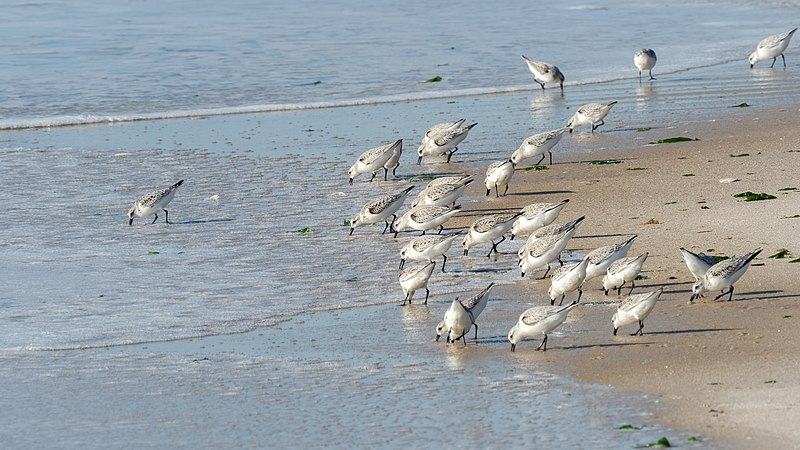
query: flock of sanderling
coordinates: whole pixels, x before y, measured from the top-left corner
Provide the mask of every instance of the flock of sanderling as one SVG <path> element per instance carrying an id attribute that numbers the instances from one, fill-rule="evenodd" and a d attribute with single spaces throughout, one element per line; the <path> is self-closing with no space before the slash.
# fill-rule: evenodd
<path id="1" fill-rule="evenodd" d="M 620 296 L 623 285 L 630 284 L 628 295 L 620 301 L 612 320 L 614 336 L 622 325 L 637 323 L 639 327 L 633 335 L 642 335 L 645 319 L 654 308 L 663 288 L 651 292 L 632 294 L 637 279 L 648 256 L 647 252 L 635 257 L 626 256 L 636 236 L 619 243 L 604 246 L 590 252 L 579 262 L 565 265 L 560 257 L 586 217 L 561 225 L 553 223 L 570 200 L 555 203 L 533 203 L 512 214 L 497 214 L 479 218 L 469 228 L 461 241 L 465 258 L 477 244 L 491 244 L 489 258 L 510 232 L 511 239 L 519 235 L 529 235 L 517 253 L 522 276 L 545 267 L 543 280 L 557 261 L 560 265 L 552 272 L 549 289 L 550 305 L 536 306 L 524 311 L 507 334 L 513 351 L 524 338 L 543 336 L 538 349 L 546 350 L 548 334 L 564 322 L 572 309 L 579 305 L 585 283 L 601 275 L 604 294 L 616 290 Z M 474 179 L 472 175 L 436 177 L 419 193 L 407 213 L 397 216 L 414 185 L 395 193 L 378 197 L 366 203 L 350 221 L 350 235 L 358 227 L 384 222 L 383 234 L 390 230 L 396 238 L 399 233 L 409 229 L 423 232 L 421 236 L 411 239 L 402 246 L 399 280 L 404 296 L 403 305 L 410 304 L 416 291 L 425 288 L 425 305 L 429 296 L 428 282 L 434 271 L 437 257 L 442 257 L 441 272 L 446 273 L 447 252 L 464 231 L 441 235 L 445 223 L 462 211 L 456 203 Z M 539 155 L 538 165 L 548 156 L 552 166 L 552 150 L 566 132 L 580 126 L 591 126 L 592 132 L 604 124 L 604 120 L 617 101 L 582 105 L 569 120 L 565 127 L 527 137 L 509 159 L 490 163 L 483 178 L 487 197 L 494 191 L 496 197 L 506 195 L 516 164 Z M 734 284 L 747 270 L 761 248 L 741 256 L 717 261 L 681 248 L 683 259 L 695 279 L 690 302 L 702 297 L 705 291 L 722 291 L 714 300 L 728 295 L 729 302 L 734 294 Z M 449 344 L 461 339 L 466 346 L 466 336 L 474 325 L 476 340 L 478 329 L 476 319 L 486 307 L 494 282 L 464 303 L 455 298 L 436 328 L 436 341 L 444 334 Z M 437 124 L 426 131 L 417 152 L 419 166 L 425 158 L 446 158 L 447 164 L 477 122 L 464 127 L 464 118 L 452 122 Z M 360 174 L 371 174 L 370 183 L 382 169 L 386 182 L 390 169 L 394 176 L 402 155 L 403 139 L 365 151 L 348 170 L 350 185 Z M 169 224 L 167 207 L 184 179 L 170 186 L 140 197 L 128 211 L 129 225 L 137 218 L 158 217 L 158 212 L 165 211 L 165 221 Z M 751 68 L 759 61 L 773 59 L 772 68 L 779 55 L 785 60 L 783 53 L 796 29 L 766 38 L 748 58 Z M 558 67 L 522 56 L 537 83 L 544 89 L 546 83 L 558 82 L 562 91 L 565 77 Z M 653 50 L 645 48 L 634 52 L 634 63 L 640 74 L 646 69 L 651 79 L 657 57 Z M 563 307 L 566 295 L 578 292 L 575 300 Z M 426 262 L 405 268 L 407 260 Z M 426 235 L 427 231 L 437 230 L 437 235 Z"/>

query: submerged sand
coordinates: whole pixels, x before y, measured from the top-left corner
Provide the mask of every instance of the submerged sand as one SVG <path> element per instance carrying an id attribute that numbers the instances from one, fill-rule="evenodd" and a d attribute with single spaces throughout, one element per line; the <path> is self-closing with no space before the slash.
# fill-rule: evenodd
<path id="1" fill-rule="evenodd" d="M 618 296 L 604 296 L 599 277 L 584 285 L 583 308 L 577 309 L 562 330 L 566 334 L 548 343 L 559 358 L 552 358 L 525 346 L 527 357 L 537 360 L 547 358 L 549 370 L 571 374 L 582 382 L 611 384 L 619 391 L 640 391 L 646 404 L 658 405 L 656 419 L 671 426 L 743 448 L 796 448 L 800 443 L 800 389 L 796 375 L 800 365 L 796 356 L 800 350 L 800 276 L 800 263 L 789 262 L 800 256 L 800 196 L 797 169 L 800 165 L 800 135 L 796 106 L 752 117 L 727 119 L 638 132 L 633 147 L 614 148 L 570 159 L 554 150 L 555 163 L 546 170 L 516 172 L 507 198 L 491 199 L 492 208 L 516 208 L 528 203 L 571 199 L 558 221 L 563 222 L 586 214 L 587 220 L 567 249 L 584 253 L 603 245 L 618 242 L 633 234 L 639 235 L 628 256 L 650 253 L 634 292 L 666 289 L 652 314 L 647 318 L 643 337 L 630 337 L 636 326 L 623 327 L 615 338 L 611 333 L 611 319 Z M 693 280 L 681 257 L 679 247 L 720 256 L 741 255 L 761 246 L 765 249 L 735 286 L 733 301 L 711 301 L 717 293 L 710 293 L 694 304 L 688 304 Z M 526 278 L 516 283 L 508 295 L 545 297 L 550 281 Z M 746 202 L 733 195 L 748 191 L 775 195 L 773 200 Z M 700 140 L 668 144 L 648 144 L 661 139 L 682 136 Z M 570 136 L 590 143 L 598 137 L 584 133 Z M 786 248 L 792 253 L 787 259 L 768 258 Z M 590 160 L 618 160 L 617 164 L 591 164 Z M 518 240 L 502 250 L 516 251 Z M 739 181 L 720 182 L 728 177 Z"/>

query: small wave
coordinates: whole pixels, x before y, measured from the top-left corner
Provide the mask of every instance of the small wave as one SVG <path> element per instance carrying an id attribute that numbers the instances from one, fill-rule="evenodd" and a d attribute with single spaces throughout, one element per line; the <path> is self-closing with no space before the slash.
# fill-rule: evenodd
<path id="1" fill-rule="evenodd" d="M 359 106 L 464 97 L 471 96 L 504 94 L 536 91 L 540 89 L 536 83 L 531 84 L 500 87 L 495 86 L 425 92 L 413 92 L 358 99 L 350 99 L 322 102 L 268 104 L 166 111 L 136 114 L 104 115 L 72 115 L 27 119 L 14 119 L 0 120 L 0 131 L 78 126 L 175 119 L 186 119 L 228 115 L 308 110 Z M 611 83 L 632 77 L 626 76 L 566 83 L 566 87 L 587 86 Z M 728 59 L 696 66 L 677 69 L 663 74 L 687 72 L 696 69 L 727 64 L 737 59 Z"/>

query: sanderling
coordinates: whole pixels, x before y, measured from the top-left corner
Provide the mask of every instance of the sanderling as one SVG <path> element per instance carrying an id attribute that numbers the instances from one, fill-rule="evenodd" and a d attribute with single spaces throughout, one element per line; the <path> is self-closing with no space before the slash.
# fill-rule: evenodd
<path id="1" fill-rule="evenodd" d="M 486 195 L 489 196 L 493 187 L 496 193 L 496 197 L 500 197 L 499 190 L 499 186 L 505 186 L 503 195 L 505 196 L 508 190 L 509 184 L 514 172 L 514 163 L 510 160 L 493 162 L 487 169 L 484 183 L 487 190 Z"/>
<path id="2" fill-rule="evenodd" d="M 639 335 L 643 335 L 644 319 L 648 316 L 655 306 L 658 299 L 664 289 L 660 288 L 654 292 L 632 295 L 629 296 L 622 301 L 612 319 L 613 329 L 613 335 L 616 335 L 619 328 L 624 325 L 638 321 L 639 329 L 631 336 Z"/>
<path id="3" fill-rule="evenodd" d="M 445 253 L 449 250 L 456 238 L 460 235 L 461 231 L 446 235 L 433 235 L 416 237 L 404 245 L 400 252 L 401 260 L 399 269 L 403 269 L 406 260 L 426 260 L 430 261 L 439 256 L 443 256 L 442 272 L 445 272 L 447 258 Z"/>
<path id="4" fill-rule="evenodd" d="M 764 248 L 758 248 L 753 251 L 744 255 L 720 261 L 707 270 L 702 279 L 696 282 L 693 286 L 693 294 L 690 299 L 691 302 L 698 298 L 702 297 L 703 292 L 719 290 L 723 292 L 714 299 L 715 301 L 729 293 L 729 301 L 731 301 L 734 290 L 733 284 L 746 272 L 751 262 Z M 730 290 L 725 291 L 726 287 Z"/>
<path id="5" fill-rule="evenodd" d="M 773 68 L 778 56 L 782 57 L 784 67 L 786 67 L 785 58 L 783 53 L 789 44 L 790 41 L 797 28 L 787 32 L 770 36 L 759 42 L 755 51 L 750 54 L 748 58 L 751 70 L 757 62 L 767 60 L 771 58 L 773 59 L 772 65 L 769 67 Z"/>
<path id="6" fill-rule="evenodd" d="M 563 92 L 563 85 L 565 78 L 564 76 L 557 66 L 542 62 L 532 60 L 523 55 L 520 55 L 526 63 L 529 69 L 534 76 L 535 81 L 545 90 L 545 83 L 552 82 L 560 82 L 560 88 Z"/>
<path id="7" fill-rule="evenodd" d="M 515 351 L 516 344 L 524 340 L 525 338 L 543 335 L 543 341 L 536 350 L 541 350 L 546 351 L 547 347 L 548 333 L 552 331 L 564 322 L 568 315 L 569 311 L 578 305 L 578 302 L 565 306 L 538 306 L 530 308 L 523 312 L 516 323 L 509 332 L 508 339 L 511 343 L 511 352 Z"/>
<path id="8" fill-rule="evenodd" d="M 680 248 L 683 258 L 689 270 L 697 281 L 701 280 L 709 268 L 718 262 L 717 260 L 708 255 L 702 255 L 696 254 L 684 248 Z"/>
<path id="9" fill-rule="evenodd" d="M 530 234 L 525 242 L 518 251 L 518 257 L 521 259 L 526 255 L 538 240 L 552 236 L 559 236 L 564 233 L 568 233 L 570 239 L 574 236 L 577 231 L 577 229 L 583 222 L 586 216 L 582 216 L 575 220 L 564 224 L 550 224 L 539 229 Z"/>
<path id="10" fill-rule="evenodd" d="M 421 205 L 411 209 L 393 222 L 392 227 L 394 231 L 394 236 L 397 237 L 398 233 L 408 228 L 421 231 L 424 236 L 426 231 L 439 227 L 439 234 L 444 228 L 442 224 L 461 211 L 460 210 L 461 206 L 459 205 L 452 208 L 441 206 Z"/>
<path id="11" fill-rule="evenodd" d="M 570 119 L 567 125 L 571 134 L 576 127 L 584 125 L 591 125 L 592 129 L 592 132 L 604 124 L 603 120 L 608 114 L 617 101 L 613 101 L 605 104 L 594 103 L 581 106 Z"/>
<path id="12" fill-rule="evenodd" d="M 513 215 L 494 215 L 481 218 L 475 221 L 470 228 L 462 243 L 464 250 L 464 256 L 467 256 L 470 248 L 477 244 L 485 242 L 492 242 L 492 247 L 486 257 L 490 257 L 493 252 L 497 252 L 497 246 L 506 239 L 504 234 L 510 230 L 513 225 L 516 218 L 523 213 L 520 212 Z M 498 238 L 501 239 L 496 243 L 493 241 Z"/>
<path id="13" fill-rule="evenodd" d="M 399 276 L 399 282 L 405 295 L 403 305 L 407 302 L 410 306 L 415 291 L 425 287 L 426 293 L 424 304 L 427 304 L 429 292 L 427 285 L 435 266 L 435 261 L 431 261 L 426 264 L 410 267 L 402 270 Z"/>
<path id="14" fill-rule="evenodd" d="M 549 159 L 550 165 L 553 165 L 551 149 L 560 141 L 562 137 L 570 128 L 566 127 L 557 129 L 537 134 L 529 137 L 524 140 L 517 150 L 512 153 L 511 159 L 514 164 L 519 164 L 524 160 L 536 156 L 541 155 L 541 157 L 535 165 L 539 165 L 544 159 L 545 155 L 549 154 Z"/>
<path id="15" fill-rule="evenodd" d="M 648 256 L 647 252 L 636 257 L 627 257 L 621 258 L 613 262 L 608 268 L 602 282 L 604 289 L 604 294 L 607 295 L 610 290 L 617 290 L 618 295 L 620 295 L 622 286 L 629 282 L 632 284 L 628 295 L 630 295 L 635 286 L 635 281 L 641 271 L 643 265 Z"/>
<path id="16" fill-rule="evenodd" d="M 550 264 L 556 261 L 561 262 L 560 256 L 562 251 L 566 248 L 568 242 L 574 234 L 574 229 L 555 236 L 548 236 L 535 240 L 530 246 L 519 262 L 520 271 L 523 278 L 527 272 L 531 272 L 545 265 L 547 269 L 542 277 L 543 280 L 550 271 Z"/>
<path id="17" fill-rule="evenodd" d="M 587 270 L 586 281 L 605 274 L 609 266 L 615 261 L 626 256 L 629 249 L 637 236 L 635 235 L 624 242 L 605 246 L 598 248 L 590 252 L 587 256 L 590 262 Z"/>
<path id="18" fill-rule="evenodd" d="M 352 184 L 355 177 L 363 173 L 372 173 L 371 181 L 373 180 L 380 169 L 384 169 L 385 173 L 384 180 L 388 180 L 388 170 L 385 166 L 395 153 L 396 149 L 402 146 L 402 138 L 393 143 L 370 149 L 361 154 L 357 160 L 348 171 L 349 179 L 349 183 Z"/>
<path id="19" fill-rule="evenodd" d="M 434 125 L 429 128 L 423 136 L 421 143 L 421 145 L 425 145 L 431 139 L 436 135 L 443 132 L 455 130 L 462 126 L 462 125 L 466 119 L 459 119 L 453 122 L 439 123 Z"/>
<path id="20" fill-rule="evenodd" d="M 157 212 L 164 210 L 166 223 L 170 223 L 168 219 L 168 212 L 165 208 L 175 196 L 176 189 L 183 184 L 184 180 L 181 180 L 176 183 L 166 188 L 152 192 L 143 196 L 136 200 L 134 204 L 128 211 L 129 225 L 132 225 L 134 218 L 144 218 L 154 214 L 154 216 L 153 225 L 158 218 Z"/>
<path id="21" fill-rule="evenodd" d="M 466 182 L 467 179 L 473 179 L 472 175 L 466 174 L 461 174 L 463 175 L 445 176 L 436 178 L 432 180 L 427 184 L 426 188 L 430 188 L 438 185 L 445 184 L 457 184 Z"/>
<path id="22" fill-rule="evenodd" d="M 640 84 L 642 80 L 641 78 L 643 69 L 649 71 L 650 80 L 655 80 L 651 73 L 652 68 L 656 65 L 657 59 L 656 53 L 651 49 L 647 48 L 643 48 L 636 51 L 634 55 L 634 63 L 639 71 Z"/>
<path id="23" fill-rule="evenodd" d="M 468 178 L 463 181 L 457 183 L 439 184 L 427 188 L 420 192 L 412 204 L 412 208 L 421 205 L 446 206 L 453 206 L 458 198 L 463 194 L 469 184 L 473 182 L 473 178 Z"/>
<path id="24" fill-rule="evenodd" d="M 399 161 L 403 151 L 402 146 L 402 139 L 399 145 L 395 146 L 393 149 L 393 153 L 384 165 L 386 172 L 388 175 L 388 170 L 392 170 L 393 178 L 396 178 L 396 170 L 400 163 Z"/>
<path id="25" fill-rule="evenodd" d="M 525 206 L 522 210 L 522 214 L 515 222 L 512 227 L 511 234 L 512 241 L 516 235 L 520 235 L 529 234 L 543 227 L 551 224 L 558 216 L 563 208 L 570 201 L 567 199 L 557 203 L 536 203 Z"/>
<path id="26" fill-rule="evenodd" d="M 360 226 L 378 223 L 384 221 L 386 226 L 381 234 L 385 233 L 388 228 L 391 224 L 389 217 L 393 217 L 392 221 L 397 218 L 395 214 L 402 206 L 406 196 L 415 186 L 410 186 L 402 191 L 394 194 L 384 195 L 367 202 L 361 209 L 357 215 L 350 220 L 350 235 L 352 235 L 355 228 Z"/>
<path id="27" fill-rule="evenodd" d="M 423 157 L 432 156 L 439 156 L 447 154 L 447 162 L 449 163 L 453 153 L 458 150 L 458 146 L 467 136 L 468 132 L 478 123 L 474 123 L 468 126 L 451 130 L 445 130 L 434 135 L 426 142 L 418 147 L 418 165 L 421 164 Z"/>
<path id="28" fill-rule="evenodd" d="M 551 301 L 551 305 L 554 305 L 555 299 L 561 296 L 559 306 L 562 304 L 566 294 L 578 290 L 578 296 L 575 303 L 579 302 L 582 295 L 582 288 L 586 275 L 586 269 L 589 261 L 587 256 L 580 262 L 562 266 L 555 270 L 551 277 L 551 285 L 548 291 Z"/>
<path id="29" fill-rule="evenodd" d="M 495 283 L 491 283 L 479 293 L 462 303 L 456 298 L 446 312 L 444 318 L 437 326 L 435 339 L 438 341 L 443 334 L 447 333 L 447 343 L 454 343 L 459 339 L 463 339 L 466 346 L 466 335 L 474 324 L 475 327 L 475 339 L 477 339 L 478 327 L 476 320 L 484 309 L 489 299 L 489 294 Z"/>

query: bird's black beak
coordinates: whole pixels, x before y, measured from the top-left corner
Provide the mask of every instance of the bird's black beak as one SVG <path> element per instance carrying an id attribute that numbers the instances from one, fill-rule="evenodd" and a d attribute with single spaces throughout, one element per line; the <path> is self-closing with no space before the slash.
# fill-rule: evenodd
<path id="1" fill-rule="evenodd" d="M 353 183 L 353 178 L 349 178 L 349 184 L 352 185 Z"/>
<path id="2" fill-rule="evenodd" d="M 613 331 L 613 335 L 616 336 L 617 334 L 618 329 L 616 328 L 614 328 Z"/>
<path id="3" fill-rule="evenodd" d="M 513 342 L 511 345 L 511 352 L 515 352 L 515 345 Z"/>
<path id="4" fill-rule="evenodd" d="M 354 231 L 354 229 L 352 226 L 350 229 L 349 235 L 352 235 Z"/>

